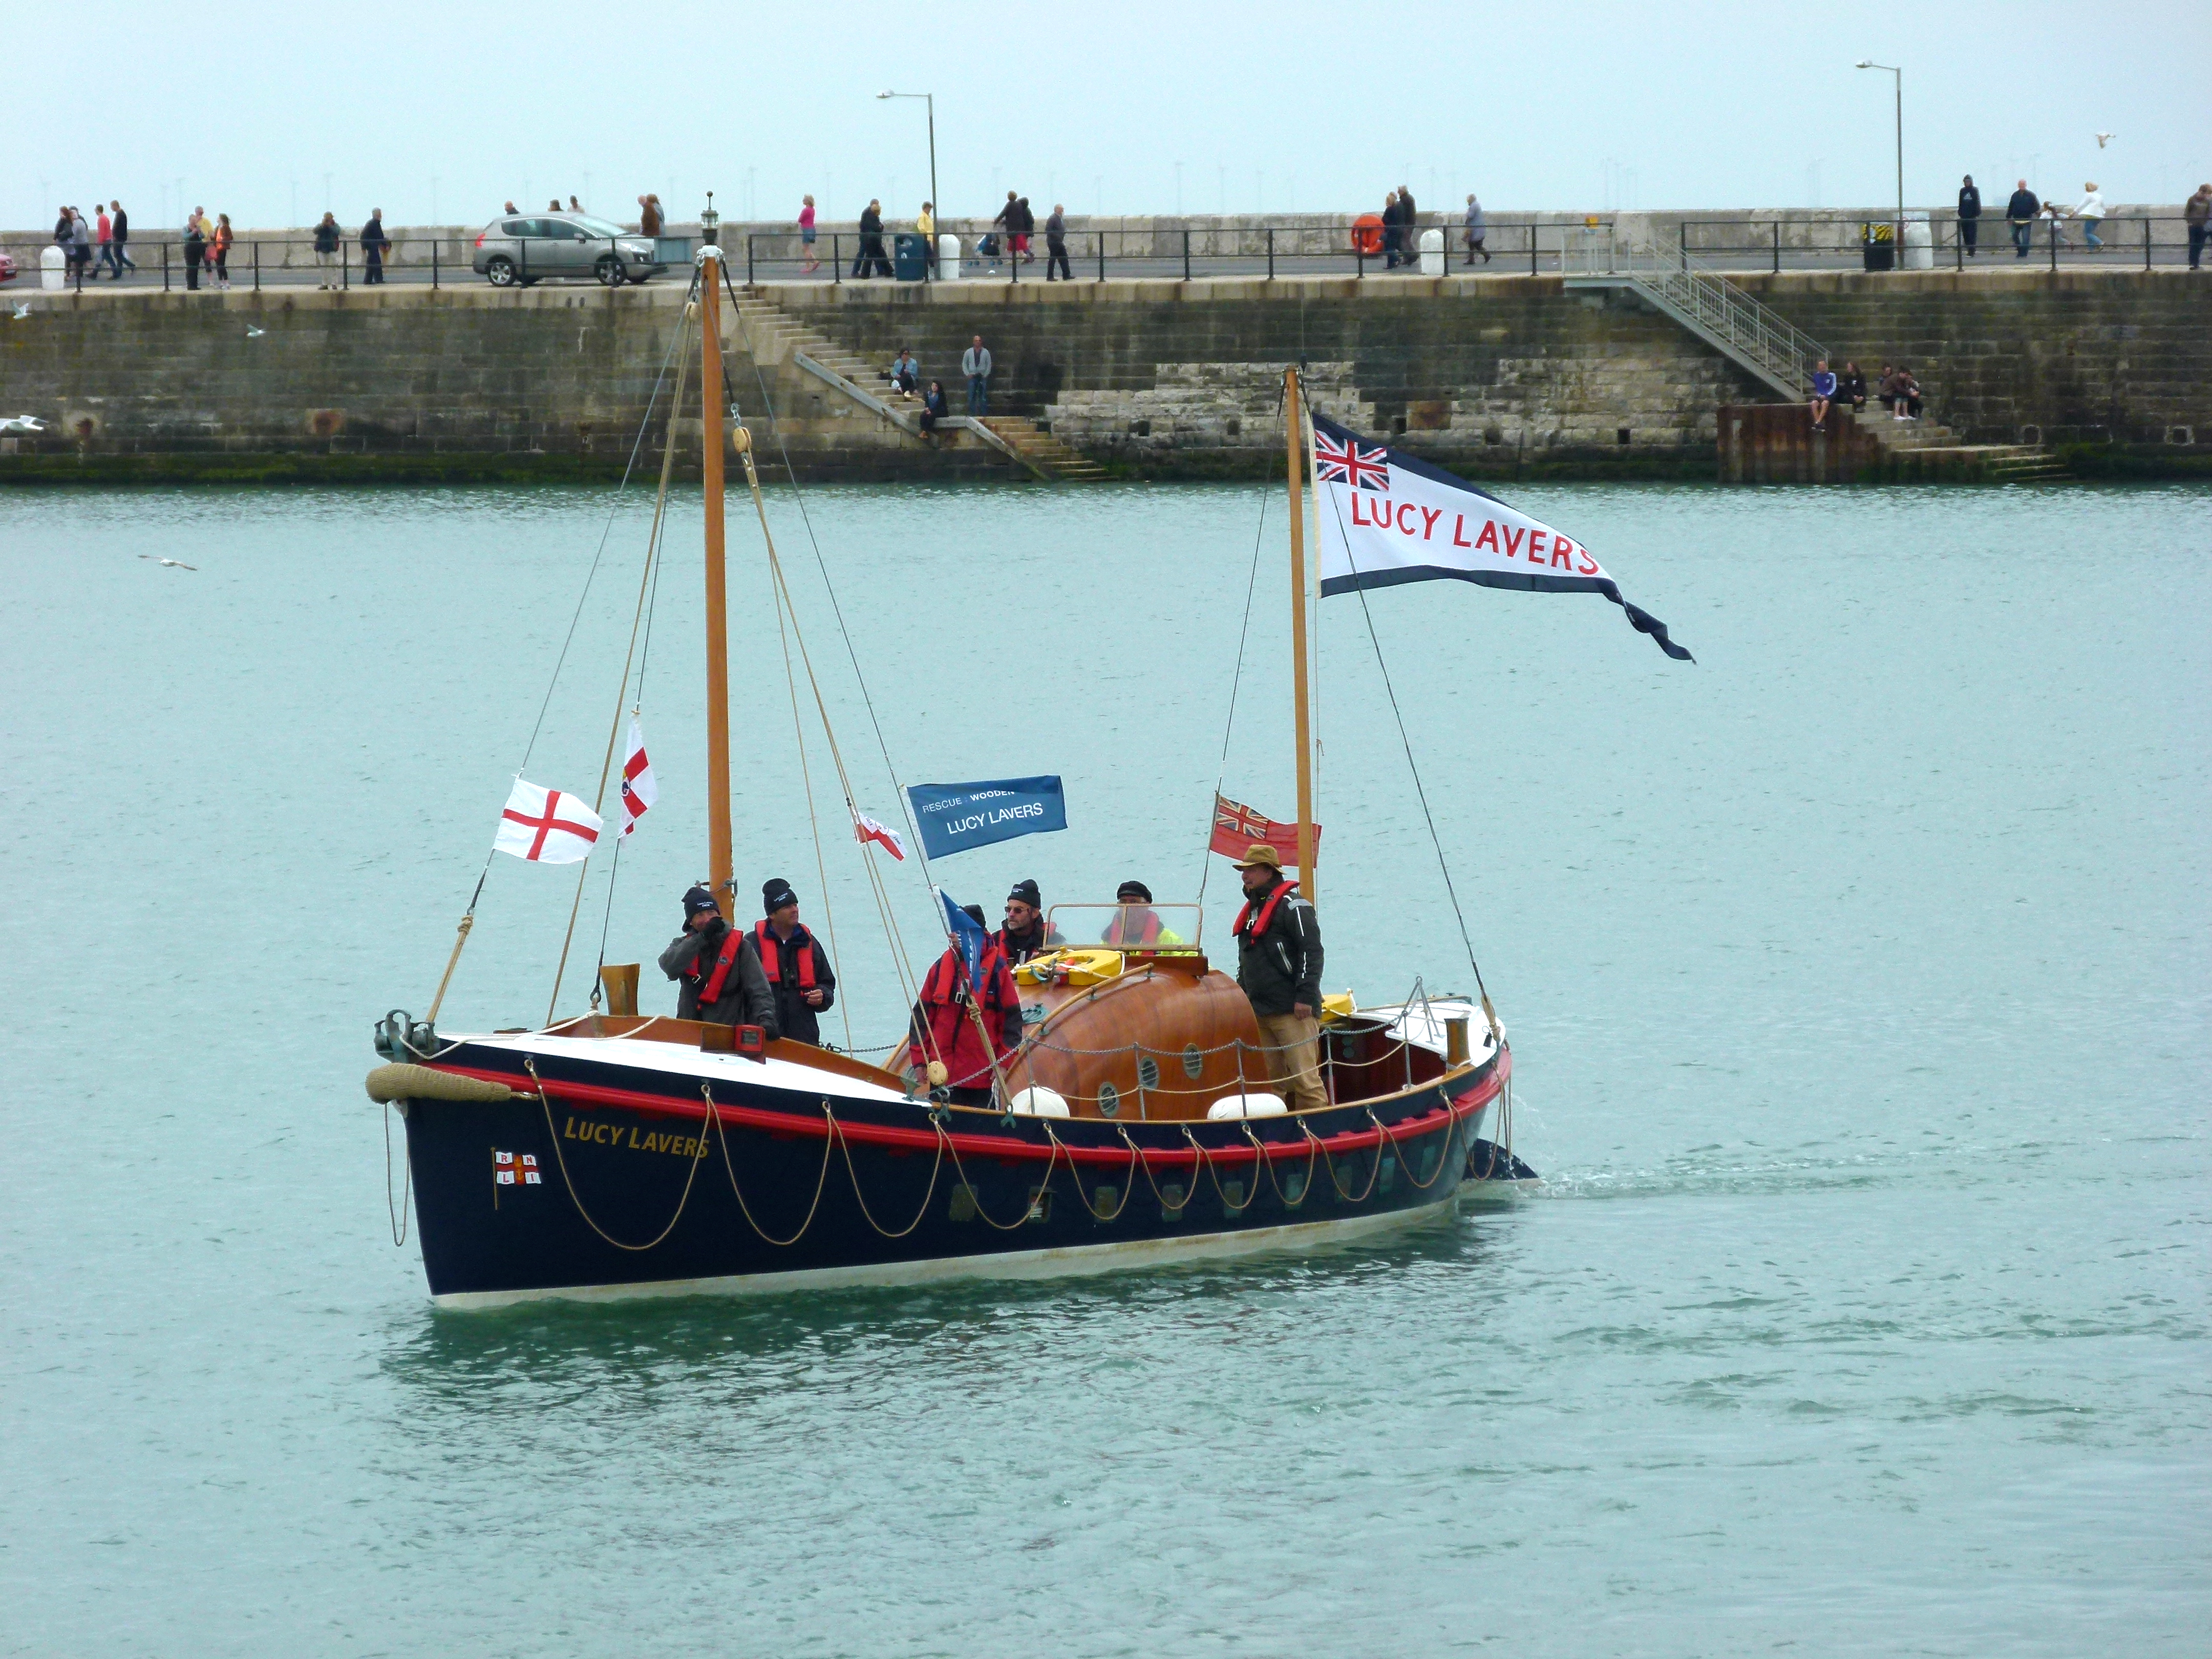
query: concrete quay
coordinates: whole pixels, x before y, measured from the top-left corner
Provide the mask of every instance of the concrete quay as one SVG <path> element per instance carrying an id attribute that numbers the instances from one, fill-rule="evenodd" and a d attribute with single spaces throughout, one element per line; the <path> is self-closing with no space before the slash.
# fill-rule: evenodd
<path id="1" fill-rule="evenodd" d="M 1281 464 L 1273 414 L 1279 368 L 1302 362 L 1328 412 L 1477 477 L 1714 478 L 1720 410 L 1775 401 L 1737 367 L 1628 294 L 1569 293 L 1556 274 L 1346 276 L 759 285 L 725 318 L 732 383 L 750 420 L 771 404 L 795 467 L 817 479 L 1025 476 L 1000 446 L 969 433 L 925 441 L 850 392 L 904 344 L 963 407 L 958 352 L 980 332 L 997 356 L 992 408 L 1116 474 L 1152 477 L 1254 477 Z M 0 416 L 37 416 L 47 430 L 0 437 L 0 482 L 210 479 L 439 480 L 605 477 L 626 464 L 683 313 L 681 287 L 667 281 L 611 293 L 592 286 L 169 293 L 107 286 L 80 295 L 11 291 L 0 317 Z M 1790 272 L 1741 277 L 1742 287 L 1872 376 L 1883 361 L 1909 362 L 1928 392 L 1929 412 L 1970 444 L 2041 444 L 2081 476 L 2212 477 L 2212 353 L 2203 325 L 2212 278 L 2179 270 L 2029 269 L 1896 273 Z"/>

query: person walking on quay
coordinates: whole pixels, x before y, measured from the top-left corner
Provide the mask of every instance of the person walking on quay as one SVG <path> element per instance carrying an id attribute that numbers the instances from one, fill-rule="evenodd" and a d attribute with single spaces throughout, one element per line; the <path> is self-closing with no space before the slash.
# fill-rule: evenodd
<path id="1" fill-rule="evenodd" d="M 810 194 L 803 197 L 802 206 L 797 222 L 799 229 L 804 261 L 801 275 L 811 275 L 820 268 L 820 262 L 816 253 L 817 231 L 817 215 L 814 198 Z"/>
<path id="2" fill-rule="evenodd" d="M 360 244 L 364 253 L 364 285 L 380 285 L 384 283 L 384 261 L 391 242 L 381 222 L 381 209 L 374 210 L 360 236 Z"/>
<path id="3" fill-rule="evenodd" d="M 2072 211 L 2075 217 L 2082 222 L 2087 247 L 2092 251 L 2101 250 L 2104 246 L 2098 234 L 2108 210 L 2098 185 L 2094 182 L 2085 182 L 2085 196 Z"/>
<path id="4" fill-rule="evenodd" d="M 1475 262 L 1478 252 L 1486 264 L 1492 259 L 1486 249 L 1486 217 L 1475 193 L 1468 195 L 1463 235 L 1468 252 L 1465 265 L 1472 267 Z"/>
<path id="5" fill-rule="evenodd" d="M 1959 192 L 1957 208 L 1958 230 L 1961 246 L 1968 257 L 1978 256 L 1978 222 L 1982 210 L 1980 193 L 1971 174 L 1964 175 L 1962 186 Z"/>
<path id="6" fill-rule="evenodd" d="M 972 337 L 971 346 L 963 354 L 961 369 L 968 382 L 967 412 L 970 416 L 980 417 L 988 415 L 988 382 L 994 368 L 994 357 L 980 334 Z"/>
<path id="7" fill-rule="evenodd" d="M 1015 240 L 1019 231 L 1018 192 L 1010 190 L 1005 204 L 994 217 L 993 227 L 1000 233 L 999 240 L 1012 264 Z"/>
<path id="8" fill-rule="evenodd" d="M 201 221 L 197 211 L 185 222 L 183 243 L 185 283 L 187 291 L 197 291 L 200 285 L 200 276 L 206 250 L 206 240 L 201 228 Z"/>
<path id="9" fill-rule="evenodd" d="M 215 253 L 214 246 L 215 224 L 203 206 L 194 208 L 194 218 L 203 246 L 202 259 L 204 269 L 211 275 L 213 271 Z"/>
<path id="10" fill-rule="evenodd" d="M 1063 204 L 1056 204 L 1046 222 L 1046 234 L 1048 250 L 1048 282 L 1054 280 L 1054 271 L 1056 266 L 1061 280 L 1073 280 L 1067 252 L 1066 216 Z"/>
<path id="11" fill-rule="evenodd" d="M 1026 196 L 1018 200 L 1018 232 L 1014 240 L 1014 251 L 1024 263 L 1034 264 L 1036 260 L 1031 246 L 1036 227 L 1036 219 Z"/>
<path id="12" fill-rule="evenodd" d="M 2021 179 L 2007 205 L 2007 216 L 2016 250 L 2016 258 L 2026 259 L 2030 250 L 2033 225 L 2043 204 L 2027 187 L 2026 179 Z"/>
<path id="13" fill-rule="evenodd" d="M 1402 216 L 1398 191 L 1393 190 L 1388 193 L 1381 216 L 1383 228 L 1383 246 L 1386 257 L 1386 269 L 1395 269 L 1401 262 Z"/>
<path id="14" fill-rule="evenodd" d="M 851 275 L 857 279 L 879 274 L 887 277 L 892 275 L 891 266 L 884 251 L 883 237 L 884 225 L 879 199 L 872 198 L 859 219 L 860 245 Z"/>
<path id="15" fill-rule="evenodd" d="M 70 257 L 80 286 L 91 268 L 94 254 L 94 236 L 92 227 L 79 210 L 71 208 Z"/>
<path id="16" fill-rule="evenodd" d="M 2193 270 L 2200 270 L 2209 229 L 2212 229 L 2212 183 L 2205 183 L 2189 198 L 2184 209 L 2188 236 L 2188 268 Z"/>
<path id="17" fill-rule="evenodd" d="M 111 246 L 115 280 L 120 281 L 125 269 L 134 270 L 137 268 L 127 252 L 129 222 L 128 216 L 118 199 L 112 198 L 110 204 L 112 218 Z"/>
<path id="18" fill-rule="evenodd" d="M 230 281 L 228 270 L 228 257 L 234 240 L 234 235 L 229 216 L 224 213 L 218 215 L 210 241 L 211 263 L 217 289 L 224 290 L 229 289 Z"/>
<path id="19" fill-rule="evenodd" d="M 640 232 L 644 236 L 658 238 L 660 234 L 665 221 L 657 195 L 648 193 L 637 198 L 637 203 L 641 209 Z"/>
<path id="20" fill-rule="evenodd" d="M 112 222 L 106 207 L 95 202 L 95 230 L 96 256 L 92 279 L 97 280 L 98 272 L 109 269 L 112 260 Z"/>
<path id="21" fill-rule="evenodd" d="M 933 275 L 938 260 L 936 229 L 933 203 L 925 200 L 915 222 L 915 234 L 921 239 L 925 267 L 927 272 Z"/>
<path id="22" fill-rule="evenodd" d="M 340 285 L 331 276 L 337 259 L 342 234 L 333 212 L 326 211 L 313 233 L 313 246 L 319 276 L 319 288 L 324 290 L 333 289 Z"/>

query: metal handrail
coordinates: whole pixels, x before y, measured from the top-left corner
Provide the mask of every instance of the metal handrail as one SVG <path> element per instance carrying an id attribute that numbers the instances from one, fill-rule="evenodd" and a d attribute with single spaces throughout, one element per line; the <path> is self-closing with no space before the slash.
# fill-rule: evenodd
<path id="1" fill-rule="evenodd" d="M 1690 252 L 1622 234 L 1615 225 L 1586 228 L 1569 240 L 1568 275 L 1585 277 L 1619 276 L 1644 289 L 1664 308 L 1678 311 L 1720 338 L 1725 348 L 1772 378 L 1808 392 L 1810 363 L 1826 356 L 1826 348 L 1736 286 L 1718 270 L 1705 268 Z"/>

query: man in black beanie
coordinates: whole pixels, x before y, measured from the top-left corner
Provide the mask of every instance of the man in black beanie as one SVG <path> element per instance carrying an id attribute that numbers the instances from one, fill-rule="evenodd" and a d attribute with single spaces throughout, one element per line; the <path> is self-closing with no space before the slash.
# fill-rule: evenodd
<path id="1" fill-rule="evenodd" d="M 757 1025 L 772 1039 L 779 1034 L 775 1002 L 750 934 L 728 927 L 711 891 L 703 884 L 689 889 L 684 898 L 684 931 L 661 953 L 658 962 L 667 978 L 679 981 L 678 1018 L 726 1025 Z"/>
<path id="2" fill-rule="evenodd" d="M 828 957 L 820 944 L 799 921 L 799 901 L 790 884 L 779 877 L 763 884 L 763 920 L 753 927 L 751 939 L 775 998 L 779 1030 L 784 1037 L 819 1046 L 818 1014 L 827 1011 L 834 1002 L 835 980 Z"/>
<path id="3" fill-rule="evenodd" d="M 1015 884 L 1006 902 L 1004 927 L 990 938 L 1014 967 L 1044 951 L 1062 947 L 1066 940 L 1050 926 L 1044 916 L 1039 884 L 1032 878 L 1024 878 Z"/>

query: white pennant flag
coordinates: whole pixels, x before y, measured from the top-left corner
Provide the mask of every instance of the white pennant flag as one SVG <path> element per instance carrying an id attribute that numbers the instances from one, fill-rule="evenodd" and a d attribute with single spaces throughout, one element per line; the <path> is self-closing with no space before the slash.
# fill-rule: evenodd
<path id="1" fill-rule="evenodd" d="M 573 795 L 537 786 L 518 777 L 501 817 L 494 848 L 528 860 L 557 864 L 579 861 L 589 856 L 602 829 L 602 820 Z"/>
<path id="2" fill-rule="evenodd" d="M 624 837 L 631 834 L 643 813 L 657 802 L 657 784 L 645 746 L 638 718 L 634 712 L 629 727 L 628 750 L 624 763 L 620 796 L 623 820 L 621 833 Z"/>

